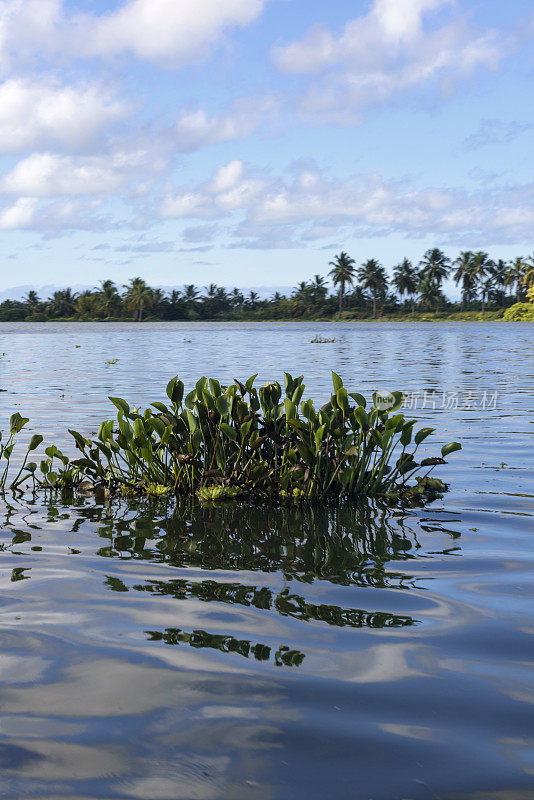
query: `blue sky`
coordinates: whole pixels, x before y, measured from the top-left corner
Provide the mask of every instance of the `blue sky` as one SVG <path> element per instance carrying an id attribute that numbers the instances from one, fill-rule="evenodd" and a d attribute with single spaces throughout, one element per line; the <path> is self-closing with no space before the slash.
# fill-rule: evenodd
<path id="1" fill-rule="evenodd" d="M 328 269 L 328 261 L 343 248 L 358 261 L 377 256 L 388 269 L 406 256 L 417 262 L 426 248 L 439 245 L 454 257 L 460 249 L 488 249 L 496 259 L 529 254 L 534 250 L 534 91 L 534 14 L 531 1 L 359 0 L 194 0 L 0 0 L 0 289 L 23 284 L 94 284 L 108 276 L 121 283 L 138 274 L 154 284 L 291 285 Z"/>

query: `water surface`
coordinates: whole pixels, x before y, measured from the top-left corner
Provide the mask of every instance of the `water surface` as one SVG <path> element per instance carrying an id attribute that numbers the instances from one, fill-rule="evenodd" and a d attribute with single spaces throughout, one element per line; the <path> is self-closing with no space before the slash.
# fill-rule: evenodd
<path id="1" fill-rule="evenodd" d="M 354 390 L 403 389 L 416 407 L 406 411 L 437 428 L 428 452 L 455 438 L 465 446 L 439 474 L 452 484 L 450 494 L 423 511 L 385 512 L 371 505 L 333 504 L 312 509 L 208 508 L 187 499 L 177 505 L 121 501 L 108 507 L 87 499 L 49 496 L 6 501 L 1 508 L 0 798 L 68 798 L 219 799 L 338 798 L 354 800 L 451 799 L 534 800 L 533 438 L 534 325 L 494 323 L 360 323 L 238 324 L 234 323 L 74 324 L 5 323 L 0 325 L 0 428 L 15 409 L 31 417 L 31 429 L 61 442 L 68 426 L 89 433 L 109 412 L 108 394 L 142 405 L 161 398 L 168 377 L 178 373 L 189 386 L 203 373 L 227 382 L 259 372 L 258 381 L 282 377 L 283 370 L 305 375 L 309 393 L 319 401 L 328 397 L 331 368 Z M 337 341 L 319 346 L 309 342 L 317 334 Z"/>

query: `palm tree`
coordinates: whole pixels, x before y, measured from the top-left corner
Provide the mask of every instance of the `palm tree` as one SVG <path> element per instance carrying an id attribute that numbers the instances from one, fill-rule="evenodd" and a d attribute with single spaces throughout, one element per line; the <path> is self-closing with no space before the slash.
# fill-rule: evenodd
<path id="1" fill-rule="evenodd" d="M 251 289 L 247 298 L 247 304 L 252 311 L 256 310 L 257 302 L 259 299 L 259 295 Z"/>
<path id="2" fill-rule="evenodd" d="M 475 281 L 473 275 L 473 251 L 462 251 L 454 262 L 454 264 L 457 268 L 453 276 L 453 278 L 456 284 L 461 283 L 461 291 L 462 297 L 461 310 L 463 311 L 466 303 L 472 299 L 474 294 L 474 287 Z"/>
<path id="3" fill-rule="evenodd" d="M 80 294 L 76 302 L 76 312 L 82 317 L 94 317 L 98 312 L 100 306 L 98 296 L 90 290 L 86 290 Z"/>
<path id="4" fill-rule="evenodd" d="M 412 314 L 414 310 L 414 295 L 416 294 L 419 280 L 419 275 L 417 270 L 407 258 L 404 258 L 402 262 L 394 267 L 394 276 L 392 282 L 401 297 L 405 294 L 412 297 Z"/>
<path id="5" fill-rule="evenodd" d="M 111 316 L 113 311 L 117 310 L 120 307 L 121 299 L 116 286 L 112 280 L 107 279 L 100 282 L 100 287 L 98 290 L 100 308 L 106 313 L 108 320 Z"/>
<path id="6" fill-rule="evenodd" d="M 295 289 L 292 296 L 293 304 L 296 312 L 300 315 L 309 311 L 313 302 L 311 285 L 306 282 L 300 282 Z"/>
<path id="7" fill-rule="evenodd" d="M 40 300 L 38 296 L 36 291 L 30 289 L 24 299 L 24 303 L 29 307 L 32 312 L 39 306 Z"/>
<path id="8" fill-rule="evenodd" d="M 432 310 L 436 310 L 443 300 L 443 295 L 438 285 L 428 277 L 422 280 L 419 287 L 419 304 Z"/>
<path id="9" fill-rule="evenodd" d="M 134 312 L 134 320 L 141 322 L 143 318 L 143 310 L 150 308 L 153 303 L 153 291 L 141 277 L 132 278 L 129 284 L 125 286 L 126 291 L 124 297 L 126 307 Z"/>
<path id="10" fill-rule="evenodd" d="M 333 267 L 329 273 L 332 277 L 334 286 L 339 286 L 339 313 L 341 313 L 343 305 L 343 300 L 345 292 L 345 285 L 348 284 L 352 285 L 354 280 L 355 272 L 354 266 L 356 262 L 345 252 L 343 251 L 337 256 L 335 256 L 333 261 L 328 264 Z"/>
<path id="11" fill-rule="evenodd" d="M 197 288 L 193 284 L 189 284 L 184 286 L 184 299 L 188 315 L 191 316 L 195 310 L 197 303 L 199 292 Z"/>
<path id="12" fill-rule="evenodd" d="M 488 294 L 491 289 L 493 282 L 493 270 L 495 266 L 494 262 L 490 259 L 488 254 L 483 251 L 478 251 L 472 255 L 472 267 L 471 269 L 473 280 L 480 285 L 482 300 L 482 313 L 484 313 L 486 300 Z"/>
<path id="13" fill-rule="evenodd" d="M 241 291 L 236 287 L 234 287 L 229 297 L 229 301 L 233 309 L 238 309 L 242 307 L 245 300 L 243 295 Z"/>
<path id="14" fill-rule="evenodd" d="M 426 251 L 420 263 L 420 275 L 423 282 L 427 279 L 439 288 L 443 281 L 449 276 L 450 259 L 438 248 L 433 248 Z"/>
<path id="15" fill-rule="evenodd" d="M 494 275 L 495 285 L 502 289 L 506 286 L 506 278 L 508 267 L 508 263 L 500 258 L 494 265 Z"/>
<path id="16" fill-rule="evenodd" d="M 321 275 L 316 274 L 313 279 L 310 283 L 309 286 L 312 304 L 317 304 L 324 301 L 328 292 L 325 279 Z"/>
<path id="17" fill-rule="evenodd" d="M 55 292 L 48 302 L 50 310 L 58 316 L 68 316 L 72 314 L 76 311 L 76 305 L 77 295 L 69 288 L 63 290 L 59 290 Z"/>
<path id="18" fill-rule="evenodd" d="M 376 308 L 377 300 L 385 298 L 388 287 L 388 281 L 386 273 L 384 269 L 376 259 L 368 259 L 358 271 L 357 275 L 362 288 L 370 290 L 373 306 L 373 316 L 376 317 Z"/>
<path id="19" fill-rule="evenodd" d="M 524 279 L 527 272 L 527 265 L 526 260 L 522 257 L 516 257 L 513 262 L 509 265 L 507 272 L 506 281 L 507 286 L 515 286 L 516 290 L 516 301 L 520 303 L 524 284 Z"/>

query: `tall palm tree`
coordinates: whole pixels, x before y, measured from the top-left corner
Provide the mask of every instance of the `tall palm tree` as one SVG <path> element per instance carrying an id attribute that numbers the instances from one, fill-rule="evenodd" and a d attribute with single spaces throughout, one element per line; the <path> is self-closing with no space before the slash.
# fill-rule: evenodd
<path id="1" fill-rule="evenodd" d="M 473 257 L 474 255 L 472 251 L 462 251 L 454 262 L 456 269 L 453 276 L 454 281 L 457 285 L 461 282 L 461 292 L 462 298 L 461 309 L 463 312 L 466 302 L 470 301 L 474 295 L 474 291 L 475 279 L 473 275 Z"/>
<path id="2" fill-rule="evenodd" d="M 255 292 L 251 290 L 248 295 L 247 300 L 247 304 L 251 310 L 255 310 L 257 306 L 257 303 L 259 299 L 259 295 Z"/>
<path id="3" fill-rule="evenodd" d="M 34 311 L 39 306 L 40 300 L 38 296 L 36 291 L 30 289 L 24 299 L 24 303 L 28 306 L 30 310 Z"/>
<path id="4" fill-rule="evenodd" d="M 414 310 L 414 295 L 416 294 L 419 280 L 419 275 L 417 270 L 407 258 L 404 258 L 402 262 L 394 267 L 394 276 L 392 282 L 401 297 L 405 294 L 412 298 L 412 314 Z"/>
<path id="5" fill-rule="evenodd" d="M 516 257 L 513 262 L 509 265 L 507 272 L 506 281 L 507 286 L 515 287 L 516 293 L 516 301 L 519 302 L 521 301 L 524 284 L 524 280 L 527 269 L 527 261 L 522 257 Z"/>
<path id="6" fill-rule="evenodd" d="M 421 282 L 419 288 L 419 304 L 424 307 L 425 307 L 435 311 L 443 300 L 443 295 L 438 285 L 430 278 L 426 277 Z"/>
<path id="7" fill-rule="evenodd" d="M 352 285 L 355 277 L 355 261 L 346 252 L 342 251 L 339 255 L 335 256 L 333 261 L 328 264 L 333 267 L 329 273 L 332 277 L 334 286 L 339 286 L 339 312 L 341 313 L 343 306 L 343 302 L 346 284 Z"/>
<path id="8" fill-rule="evenodd" d="M 325 279 L 321 275 L 316 274 L 313 279 L 310 283 L 309 286 L 312 303 L 315 304 L 319 303 L 325 300 L 327 293 L 327 288 Z"/>
<path id="9" fill-rule="evenodd" d="M 420 275 L 423 282 L 427 279 L 439 288 L 444 280 L 448 277 L 451 261 L 439 248 L 433 248 L 426 251 L 420 263 Z"/>
<path id="10" fill-rule="evenodd" d="M 494 262 L 490 259 L 488 253 L 481 251 L 477 251 L 472 258 L 472 276 L 480 288 L 482 300 L 482 313 L 484 313 L 487 296 L 493 284 L 493 271 L 495 266 Z"/>
<path id="11" fill-rule="evenodd" d="M 108 320 L 111 317 L 113 312 L 119 308 L 121 303 L 121 299 L 116 286 L 112 280 L 107 279 L 100 282 L 100 287 L 97 289 L 100 307 L 106 314 Z"/>
<path id="12" fill-rule="evenodd" d="M 373 316 L 376 317 L 376 308 L 377 300 L 385 298 L 388 287 L 388 280 L 385 270 L 376 259 L 368 259 L 358 271 L 357 276 L 362 288 L 370 291 L 373 305 Z"/>
<path id="13" fill-rule="evenodd" d="M 495 263 L 494 270 L 494 277 L 495 285 L 501 289 L 505 288 L 506 282 L 506 278 L 508 267 L 508 263 L 502 259 L 500 259 Z"/>
<path id="14" fill-rule="evenodd" d="M 234 310 L 242 307 L 245 301 L 245 299 L 241 291 L 235 286 L 231 291 L 229 300 L 231 305 Z"/>
<path id="15" fill-rule="evenodd" d="M 184 299 L 188 315 L 191 316 L 196 309 L 199 291 L 194 284 L 190 284 L 184 286 Z"/>
<path id="16" fill-rule="evenodd" d="M 78 296 L 76 303 L 76 312 L 82 317 L 94 317 L 99 311 L 100 307 L 98 295 L 90 290 L 86 290 Z"/>
<path id="17" fill-rule="evenodd" d="M 298 284 L 293 293 L 292 298 L 295 310 L 300 315 L 309 311 L 313 302 L 311 285 L 303 281 Z"/>
<path id="18" fill-rule="evenodd" d="M 76 305 L 77 295 L 69 288 L 56 291 L 48 301 L 48 305 L 51 311 L 58 316 L 68 316 L 73 314 L 76 310 Z"/>
<path id="19" fill-rule="evenodd" d="M 126 291 L 124 297 L 126 307 L 134 312 L 134 320 L 140 322 L 143 318 L 143 311 L 151 307 L 153 303 L 153 291 L 142 278 L 137 277 L 130 280 L 129 284 L 125 286 Z"/>

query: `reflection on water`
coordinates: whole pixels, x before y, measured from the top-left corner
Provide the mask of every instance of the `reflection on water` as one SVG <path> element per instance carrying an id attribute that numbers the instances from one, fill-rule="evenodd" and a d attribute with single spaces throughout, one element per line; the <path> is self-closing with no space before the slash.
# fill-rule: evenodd
<path id="1" fill-rule="evenodd" d="M 181 373 L 189 383 L 203 371 L 226 379 L 263 370 L 262 377 L 280 377 L 281 367 L 307 376 L 310 393 L 321 399 L 334 368 L 358 389 L 500 390 L 499 407 L 488 412 L 429 408 L 416 415 L 438 428 L 442 440 L 461 439 L 465 448 L 444 472 L 453 489 L 440 503 L 404 514 L 373 505 L 333 504 L 311 508 L 205 507 L 195 501 L 97 504 L 93 500 L 51 495 L 0 504 L 0 796 L 7 798 L 189 800 L 325 800 L 534 800 L 534 596 L 532 412 L 534 326 L 522 326 L 520 344 L 513 325 L 335 325 L 333 347 L 307 345 L 319 327 L 202 325 L 186 330 L 183 325 L 151 326 L 0 326 L 6 358 L 1 365 L 0 412 L 25 411 L 52 440 L 68 425 L 89 429 L 104 412 L 106 394 L 126 395 L 130 401 L 150 402 L 171 373 Z M 103 366 L 111 357 L 121 359 L 113 369 Z"/>
<path id="2" fill-rule="evenodd" d="M 45 502 L 5 504 L 2 519 L 1 625 L 4 654 L 1 659 L 0 761 L 6 796 L 90 798 L 300 798 L 303 785 L 307 796 L 352 798 L 355 780 L 366 798 L 455 797 L 498 780 L 503 787 L 528 787 L 532 770 L 530 752 L 534 680 L 527 642 L 534 632 L 515 607 L 514 618 L 487 618 L 485 597 L 520 579 L 521 569 L 488 535 L 475 544 L 484 551 L 486 578 L 474 572 L 468 522 L 438 507 L 404 515 L 375 505 L 333 504 L 315 508 L 207 506 L 186 499 L 179 503 L 124 501 L 106 507 L 85 499 L 52 496 Z M 499 653 L 505 640 L 508 654 Z"/>

